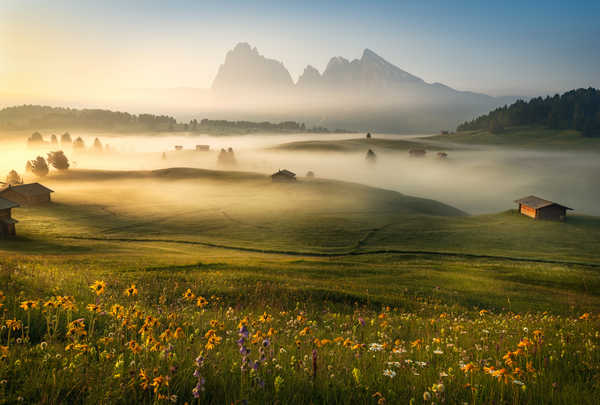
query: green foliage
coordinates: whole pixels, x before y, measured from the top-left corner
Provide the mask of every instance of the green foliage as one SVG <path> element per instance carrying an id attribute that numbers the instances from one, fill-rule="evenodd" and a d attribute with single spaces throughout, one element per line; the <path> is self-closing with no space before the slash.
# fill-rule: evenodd
<path id="1" fill-rule="evenodd" d="M 520 100 L 509 106 L 505 106 L 458 126 L 457 131 L 464 131 L 488 129 L 493 133 L 500 133 L 503 127 L 530 125 L 540 125 L 555 129 L 573 129 L 581 132 L 584 137 L 600 136 L 600 91 L 593 88 L 572 90 L 561 95 L 546 98 L 536 97 L 527 102 Z"/>

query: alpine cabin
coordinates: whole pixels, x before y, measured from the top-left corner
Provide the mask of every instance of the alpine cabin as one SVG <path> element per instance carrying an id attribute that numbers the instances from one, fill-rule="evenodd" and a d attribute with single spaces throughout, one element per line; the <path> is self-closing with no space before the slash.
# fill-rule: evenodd
<path id="1" fill-rule="evenodd" d="M 416 148 L 414 149 L 410 149 L 409 152 L 409 156 L 412 157 L 425 157 L 426 155 L 426 149 Z"/>
<path id="2" fill-rule="evenodd" d="M 273 182 L 293 182 L 297 180 L 296 178 L 296 174 L 292 172 L 285 169 L 281 170 L 279 170 L 271 176 Z"/>
<path id="3" fill-rule="evenodd" d="M 15 224 L 19 222 L 12 218 L 11 213 L 12 208 L 19 207 L 19 204 L 13 202 L 0 197 L 0 239 L 16 236 Z"/>
<path id="4" fill-rule="evenodd" d="M 38 183 L 32 183 L 28 184 L 10 185 L 0 188 L 0 197 L 24 206 L 29 205 L 37 205 L 46 204 L 51 201 L 51 195 L 54 191 Z"/>
<path id="5" fill-rule="evenodd" d="M 566 217 L 566 211 L 573 209 L 557 203 L 534 196 L 528 196 L 515 201 L 519 206 L 519 213 L 535 219 L 541 219 L 563 221 Z"/>

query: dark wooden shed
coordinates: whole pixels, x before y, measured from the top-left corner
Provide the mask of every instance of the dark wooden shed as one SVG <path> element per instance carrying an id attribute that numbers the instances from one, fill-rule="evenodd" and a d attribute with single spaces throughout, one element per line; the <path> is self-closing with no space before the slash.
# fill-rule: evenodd
<path id="1" fill-rule="evenodd" d="M 279 170 L 271 176 L 273 182 L 292 182 L 297 180 L 296 178 L 296 174 L 292 172 L 285 169 L 281 170 Z"/>
<path id="2" fill-rule="evenodd" d="M 425 157 L 426 153 L 426 150 L 424 149 L 418 148 L 414 148 L 409 150 L 409 156 L 412 157 Z"/>
<path id="3" fill-rule="evenodd" d="M 51 195 L 54 191 L 38 183 L 29 183 L 31 184 L 9 185 L 0 189 L 0 197 L 12 201 L 21 205 L 37 205 L 49 203 L 51 200 Z"/>
<path id="4" fill-rule="evenodd" d="M 519 212 L 523 215 L 536 219 L 556 220 L 563 221 L 566 217 L 566 211 L 573 209 L 563 205 L 537 197 L 532 195 L 527 197 L 522 198 L 514 201 L 519 205 Z"/>
<path id="5" fill-rule="evenodd" d="M 18 221 L 12 218 L 11 213 L 12 208 L 19 207 L 19 204 L 3 198 L 0 198 L 0 238 L 4 238 L 16 236 L 16 232 L 15 225 Z"/>

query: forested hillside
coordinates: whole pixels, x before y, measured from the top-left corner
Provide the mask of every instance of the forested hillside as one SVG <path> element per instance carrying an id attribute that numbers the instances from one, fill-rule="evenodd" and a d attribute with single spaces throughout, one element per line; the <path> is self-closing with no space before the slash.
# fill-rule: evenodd
<path id="1" fill-rule="evenodd" d="M 508 126 L 531 125 L 539 125 L 554 129 L 574 129 L 580 131 L 583 136 L 588 137 L 600 136 L 600 91 L 594 88 L 582 89 L 584 88 L 570 91 L 563 94 L 545 98 L 539 97 L 526 101 L 520 100 L 509 106 L 505 106 L 458 126 L 457 131 L 480 130 L 489 130 L 494 133 L 500 133 Z"/>
<path id="2" fill-rule="evenodd" d="M 137 115 L 124 112 L 96 109 L 78 109 L 33 105 L 22 105 L 0 109 L 0 129 L 11 130 L 30 130 L 51 129 L 71 130 L 78 129 L 123 132 L 148 131 L 153 132 L 166 132 L 185 131 L 216 134 L 229 133 L 280 132 L 288 132 L 295 133 L 302 132 L 325 133 L 331 132 L 328 128 L 321 127 L 307 128 L 304 123 L 293 121 L 285 121 L 281 123 L 241 121 L 213 120 L 205 119 L 200 120 L 192 119 L 189 123 L 179 122 L 173 117 L 164 115 L 142 114 Z M 343 129 L 337 129 L 332 132 L 350 132 Z"/>

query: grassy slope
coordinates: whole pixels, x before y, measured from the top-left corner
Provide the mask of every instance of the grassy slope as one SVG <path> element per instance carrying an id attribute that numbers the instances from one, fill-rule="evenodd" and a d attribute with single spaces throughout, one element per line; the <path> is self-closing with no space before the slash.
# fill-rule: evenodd
<path id="1" fill-rule="evenodd" d="M 39 278 L 48 277 L 50 286 L 60 279 L 89 281 L 101 277 L 122 283 L 128 280 L 162 280 L 166 283 L 202 282 L 215 292 L 252 301 L 263 300 L 270 304 L 300 298 L 345 302 L 390 303 L 410 306 L 415 295 L 435 296 L 445 302 L 469 307 L 474 305 L 519 310 L 551 310 L 568 313 L 573 308 L 600 308 L 600 263 L 596 248 L 600 242 L 600 219 L 573 215 L 566 223 L 536 222 L 511 212 L 477 217 L 427 215 L 410 206 L 416 201 L 442 211 L 437 213 L 458 214 L 450 208 L 428 200 L 420 201 L 395 193 L 339 182 L 298 183 L 273 191 L 269 182 L 259 176 L 248 181 L 254 188 L 240 207 L 237 174 L 207 172 L 204 176 L 216 176 L 220 180 L 194 180 L 193 187 L 209 182 L 220 187 L 204 190 L 205 199 L 192 201 L 193 209 L 140 195 L 138 199 L 131 195 L 131 187 L 120 187 L 113 181 L 95 183 L 94 188 L 77 192 L 68 188 L 70 181 L 54 179 L 48 183 L 57 190 L 56 203 L 49 206 L 17 209 L 20 239 L 0 243 L 3 261 L 18 260 L 21 265 L 32 268 L 30 283 L 24 281 L 23 288 L 44 288 Z M 299 204 L 292 209 L 285 206 L 265 208 L 264 193 L 271 198 L 281 192 Z M 172 180 L 151 184 L 168 194 L 170 187 L 182 187 Z M 137 184 L 143 189 L 142 173 L 120 173 L 121 177 L 138 176 Z M 499 257 L 477 257 L 438 254 L 445 252 Z M 219 206 L 209 206 L 214 193 L 218 193 Z M 190 176 L 189 172 L 175 171 L 170 176 Z M 559 262 L 593 263 L 597 266 L 568 264 Z M 272 254 L 261 254 L 253 250 L 267 249 Z M 106 173 L 86 173 L 99 177 L 111 175 Z M 308 188 L 310 192 L 301 192 L 289 188 Z M 533 261 L 518 261 L 509 258 L 529 258 Z M 359 201 L 348 206 L 346 200 Z M 329 207 L 322 207 L 322 197 Z"/>
<path id="2" fill-rule="evenodd" d="M 412 148 L 424 148 L 422 143 L 403 140 L 373 138 L 369 139 L 363 138 L 356 138 L 340 140 L 306 141 L 300 141 L 281 144 L 274 148 L 279 150 L 296 151 L 352 152 L 366 152 L 369 148 L 377 150 L 396 151 L 406 151 Z M 443 150 L 439 146 L 433 145 L 426 147 L 431 150 Z"/>
<path id="3" fill-rule="evenodd" d="M 455 133 L 447 135 L 437 135 L 432 137 L 424 138 L 424 141 L 438 141 L 460 144 L 467 144 L 491 146 L 516 147 L 532 149 L 569 150 L 577 150 L 596 151 L 600 150 L 600 138 L 584 138 L 576 130 L 556 130 L 537 127 L 515 127 L 507 128 L 502 134 L 493 134 L 487 131 L 468 131 Z"/>

